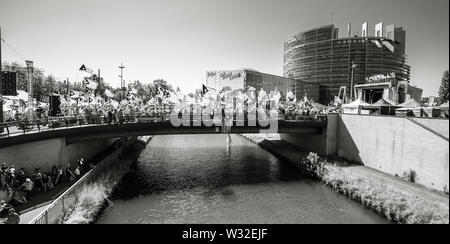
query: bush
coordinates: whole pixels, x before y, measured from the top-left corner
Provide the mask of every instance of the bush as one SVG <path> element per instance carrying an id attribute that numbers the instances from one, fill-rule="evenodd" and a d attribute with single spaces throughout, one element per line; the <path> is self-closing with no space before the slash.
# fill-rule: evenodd
<path id="1" fill-rule="evenodd" d="M 306 158 L 302 161 L 302 163 L 301 167 L 304 168 L 305 173 L 309 176 L 321 179 L 325 173 L 324 162 L 316 153 L 310 152 Z"/>
<path id="2" fill-rule="evenodd" d="M 74 206 L 71 211 L 67 213 L 63 221 L 64 224 L 88 224 L 94 221 L 100 209 L 102 209 L 110 194 L 114 185 L 107 179 L 104 179 L 99 182 L 87 185 L 83 187 L 81 191 L 77 194 L 76 198 L 76 202 Z"/>
<path id="3" fill-rule="evenodd" d="M 402 180 L 403 179 L 410 182 L 415 183 L 418 181 L 418 176 L 416 172 L 417 171 L 412 170 L 408 170 L 410 171 L 403 172 L 402 176 Z"/>

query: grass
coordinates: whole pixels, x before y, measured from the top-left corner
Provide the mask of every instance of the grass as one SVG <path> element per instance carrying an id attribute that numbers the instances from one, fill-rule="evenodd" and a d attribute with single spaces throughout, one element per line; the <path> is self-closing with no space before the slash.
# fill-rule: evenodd
<path id="1" fill-rule="evenodd" d="M 67 213 L 63 221 L 64 224 L 88 224 L 94 222 L 100 211 L 104 206 L 108 198 L 111 193 L 114 186 L 113 182 L 106 178 L 105 178 L 97 182 L 84 186 L 81 190 L 77 195 L 76 202 L 72 210 Z"/>
<path id="2" fill-rule="evenodd" d="M 307 169 L 310 175 L 319 179 L 327 185 L 361 203 L 365 206 L 381 214 L 396 223 L 409 224 L 449 224 L 449 205 L 427 199 L 407 191 L 401 190 L 390 184 L 383 184 L 377 181 L 354 173 L 345 168 L 346 162 L 342 160 L 332 160 L 322 159 L 314 153 L 310 153 L 301 163 L 305 169 Z"/>
<path id="3" fill-rule="evenodd" d="M 124 161 L 135 161 L 139 155 L 140 151 L 145 147 L 145 143 L 139 141 L 126 148 L 119 156 L 118 163 L 115 163 L 108 168 L 108 171 L 104 172 L 95 182 L 86 185 L 77 193 L 74 206 L 66 213 L 63 219 L 63 224 L 89 224 L 95 222 L 97 218 L 105 206 L 109 198 L 115 187 L 125 173 L 129 171 L 130 164 Z"/>

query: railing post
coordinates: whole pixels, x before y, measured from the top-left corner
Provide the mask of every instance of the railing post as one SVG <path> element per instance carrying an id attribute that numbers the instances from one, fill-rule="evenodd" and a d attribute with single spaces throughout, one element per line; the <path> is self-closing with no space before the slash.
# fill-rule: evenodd
<path id="1" fill-rule="evenodd" d="M 46 211 L 45 214 L 45 223 L 48 224 L 48 211 Z"/>
<path id="2" fill-rule="evenodd" d="M 65 199 L 64 195 L 61 199 L 62 207 L 63 211 L 65 211 L 65 208 L 64 197 Z"/>

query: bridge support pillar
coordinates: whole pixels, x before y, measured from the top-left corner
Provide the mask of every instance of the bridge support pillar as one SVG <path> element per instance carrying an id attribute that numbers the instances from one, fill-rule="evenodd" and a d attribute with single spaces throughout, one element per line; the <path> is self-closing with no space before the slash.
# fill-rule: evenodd
<path id="1" fill-rule="evenodd" d="M 339 114 L 337 113 L 330 113 L 329 115 L 328 113 L 327 123 L 327 127 L 323 129 L 327 131 L 325 133 L 326 135 L 326 155 L 329 156 L 336 155 L 337 151 L 338 133 L 339 118 Z"/>

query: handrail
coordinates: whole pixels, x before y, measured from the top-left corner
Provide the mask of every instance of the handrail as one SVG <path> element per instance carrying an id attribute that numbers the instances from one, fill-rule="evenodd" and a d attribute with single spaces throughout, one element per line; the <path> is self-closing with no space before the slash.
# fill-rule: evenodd
<path id="1" fill-rule="evenodd" d="M 103 125 L 127 123 L 150 123 L 156 120 L 161 122 L 170 121 L 169 114 L 162 113 L 149 116 L 147 115 L 127 115 L 113 116 L 114 124 L 107 115 L 76 116 L 49 117 L 44 119 L 27 120 L 4 122 L 0 123 L 0 127 L 3 126 L 6 130 L 6 137 L 10 137 L 11 135 L 22 134 L 24 135 L 32 133 L 37 133 L 54 130 L 58 128 L 70 128 L 72 127 L 92 125 Z M 289 115 L 286 114 L 279 116 L 278 120 L 287 121 L 326 121 L 327 118 L 326 114 L 307 115 Z M 14 132 L 9 129 L 15 126 L 19 129 Z M 193 120 L 194 113 L 190 113 L 189 119 Z M 149 122 L 143 122 L 144 119 L 149 119 Z M 38 126 L 36 131 L 33 126 Z M 0 134 L 0 140 L 4 135 Z M 238 121 L 236 118 L 234 121 Z"/>
<path id="2" fill-rule="evenodd" d="M 66 190 L 57 198 L 51 201 L 53 202 L 47 206 L 42 212 L 29 222 L 31 223 L 29 224 L 35 224 L 39 222 L 39 220 L 43 218 L 49 211 L 66 197 L 66 194 L 70 193 L 70 192 L 84 182 L 94 171 L 96 167 L 95 165 L 94 168 L 93 168 L 79 179 L 76 183 L 71 186 Z"/>

